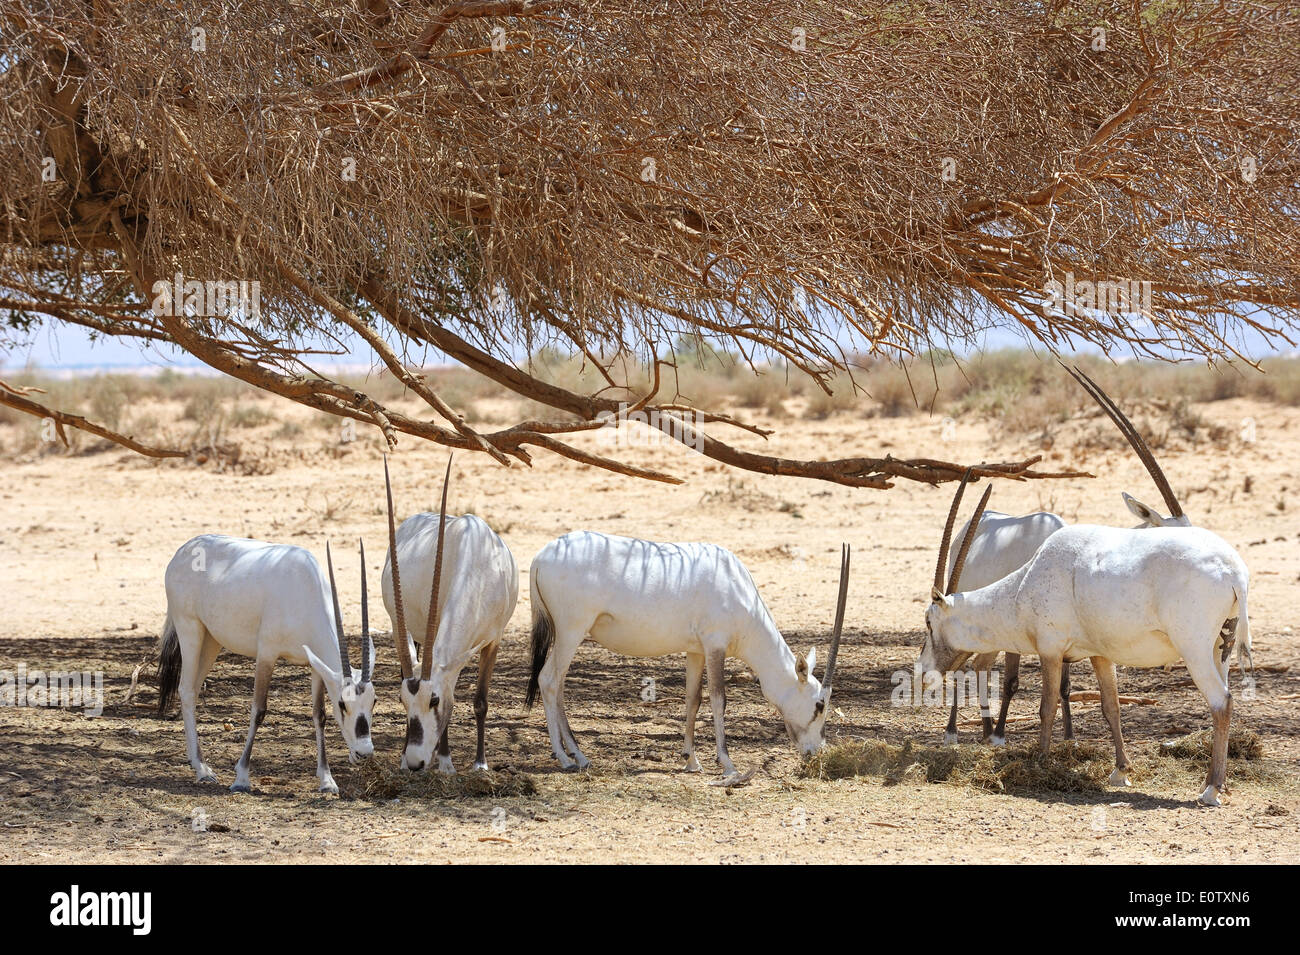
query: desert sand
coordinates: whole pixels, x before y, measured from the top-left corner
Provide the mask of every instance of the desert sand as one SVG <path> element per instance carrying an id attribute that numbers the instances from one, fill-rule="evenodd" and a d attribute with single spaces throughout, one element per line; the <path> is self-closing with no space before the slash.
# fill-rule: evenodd
<path id="1" fill-rule="evenodd" d="M 634 480 L 538 453 L 534 466 L 503 469 L 481 454 L 456 455 L 449 509 L 481 515 L 505 538 L 520 566 L 520 601 L 508 630 L 489 703 L 488 762 L 535 777 L 536 796 L 452 800 L 347 798 L 353 773 L 336 727 L 329 727 L 329 750 L 345 799 L 316 793 L 307 671 L 281 665 L 253 752 L 253 795 L 226 792 L 248 723 L 251 662 L 223 653 L 199 703 L 199 731 L 221 786 L 195 784 L 176 711 L 158 718 L 150 657 L 165 615 L 162 569 L 178 547 L 196 533 L 215 532 L 300 544 L 323 560 L 326 539 L 343 555 L 363 536 L 368 546 L 372 624 L 381 633 L 375 759 L 397 761 L 403 730 L 394 657 L 378 585 L 385 540 L 380 439 L 366 430 L 347 444 L 320 430 L 277 439 L 271 426 L 247 437 L 240 462 L 153 462 L 117 449 L 71 455 L 49 449 L 9 457 L 0 494 L 0 668 L 103 669 L 108 703 L 98 719 L 70 710 L 0 707 L 0 862 L 477 861 L 1300 862 L 1300 642 L 1300 409 L 1232 398 L 1195 409 L 1228 433 L 1219 443 L 1171 443 L 1160 456 L 1189 514 L 1236 546 L 1253 572 L 1250 602 L 1255 662 L 1266 665 L 1249 700 L 1234 669 L 1235 725 L 1261 734 L 1271 781 L 1234 783 L 1220 810 L 1196 806 L 1197 779 L 1104 792 L 1001 794 L 915 779 L 805 779 L 779 720 L 740 661 L 728 661 L 728 736 L 732 758 L 755 777 L 734 790 L 715 786 L 711 723 L 704 713 L 697 739 L 705 774 L 680 773 L 683 660 L 618 658 L 588 643 L 579 652 L 568 681 L 568 716 L 594 766 L 582 775 L 557 771 L 540 709 L 523 709 L 529 617 L 527 574 L 532 554 L 553 537 L 581 527 L 648 539 L 716 541 L 741 556 L 795 652 L 829 643 L 841 540 L 855 548 L 846 630 L 828 737 L 940 743 L 944 710 L 890 706 L 891 674 L 909 669 L 919 650 L 936 546 L 952 489 L 902 483 L 887 492 L 734 472 L 646 433 L 582 436 L 578 443 L 685 478 L 679 487 Z M 1132 454 L 1084 439 L 1108 426 L 1093 417 L 1050 427 L 1049 436 L 1006 433 L 991 420 L 839 415 L 820 421 L 745 414 L 777 429 L 767 447 L 794 456 L 887 453 L 971 462 L 1045 454 L 1044 467 L 1089 469 L 1096 479 L 996 483 L 990 507 L 1011 513 L 1050 508 L 1070 521 L 1132 525 L 1119 492 L 1159 505 L 1159 495 Z M 1120 669 L 1120 692 L 1158 698 L 1158 705 L 1122 708 L 1126 737 L 1139 770 L 1144 746 L 1209 726 L 1206 706 L 1180 666 L 1168 672 Z M 406 440 L 391 457 L 399 517 L 435 506 L 446 452 Z M 1026 658 L 1009 734 L 1021 744 L 1037 737 L 1037 666 Z M 451 751 L 463 771 L 473 758 L 472 666 L 458 687 Z M 351 634 L 361 626 L 355 559 L 340 559 L 343 614 Z M 1105 726 L 1097 704 L 1075 704 L 1077 737 L 1104 742 Z M 1086 664 L 1074 668 L 1075 689 L 1096 688 Z M 963 725 L 963 746 L 981 746 L 977 727 Z M 132 670 L 142 662 L 139 688 L 127 702 Z M 647 677 L 654 680 L 655 701 L 642 699 Z"/>

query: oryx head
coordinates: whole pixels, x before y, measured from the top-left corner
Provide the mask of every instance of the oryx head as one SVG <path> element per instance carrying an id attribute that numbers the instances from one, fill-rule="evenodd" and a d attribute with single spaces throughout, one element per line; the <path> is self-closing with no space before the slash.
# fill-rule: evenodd
<path id="1" fill-rule="evenodd" d="M 369 629 L 364 545 L 360 547 L 362 625 L 361 668 L 358 672 L 351 666 L 348 642 L 343 625 L 330 548 L 327 541 L 327 563 L 332 599 L 340 666 L 336 669 L 321 659 L 308 647 L 303 645 L 310 665 L 322 680 L 335 719 L 348 746 L 350 761 L 354 763 L 373 754 L 372 731 L 375 694 L 371 676 L 375 659 L 375 649 Z"/>
<path id="2" fill-rule="evenodd" d="M 816 649 L 812 647 L 804 658 L 796 657 L 796 683 L 776 701 L 790 738 L 802 755 L 811 755 L 825 744 L 825 721 L 829 711 L 832 686 L 845 611 L 850 560 L 850 547 L 845 543 L 842 547 L 842 558 L 837 607 L 831 644 L 822 683 L 812 674 L 816 663 Z"/>
<path id="3" fill-rule="evenodd" d="M 1112 420 L 1127 440 L 1153 479 L 1170 513 L 1168 518 L 1124 492 L 1122 496 L 1129 511 L 1141 521 L 1138 527 L 1182 527 L 1191 526 L 1190 520 L 1183 511 L 1164 473 L 1156 461 L 1152 452 L 1131 421 L 1119 408 L 1117 404 L 1080 368 L 1066 369 Z"/>
<path id="4" fill-rule="evenodd" d="M 395 630 L 394 635 L 402 676 L 399 693 L 407 715 L 406 738 L 401 759 L 401 767 L 414 771 L 423 770 L 432 763 L 435 749 L 450 720 L 455 676 L 434 668 L 434 647 L 440 620 L 439 594 L 442 574 L 448 487 L 452 460 L 449 456 L 441 500 L 435 561 L 426 631 L 420 662 L 420 673 L 416 674 L 405 623 L 396 541 L 396 529 L 391 488 L 386 459 L 385 472 L 388 511 L 390 562 L 394 599 Z"/>
<path id="5" fill-rule="evenodd" d="M 986 507 L 992 488 L 991 484 L 987 487 L 971 520 L 956 557 L 945 589 L 942 575 L 947 563 L 951 537 L 964 491 L 973 473 L 968 469 L 958 487 L 951 506 L 941 541 L 930 603 L 926 615 L 927 632 L 919 662 L 922 672 L 944 674 L 960 668 L 972 654 L 954 649 L 951 644 L 954 630 L 962 624 L 956 619 L 954 594 L 959 593 L 960 577 L 964 563 Z"/>

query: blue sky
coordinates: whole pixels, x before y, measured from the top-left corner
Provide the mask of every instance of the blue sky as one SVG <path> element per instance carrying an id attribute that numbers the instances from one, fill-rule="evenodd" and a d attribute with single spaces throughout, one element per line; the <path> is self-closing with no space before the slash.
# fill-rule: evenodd
<path id="1" fill-rule="evenodd" d="M 0 366 L 12 371 L 33 367 L 48 371 L 68 371 L 102 369 L 126 370 L 149 366 L 185 369 L 204 367 L 201 362 L 189 355 L 174 349 L 153 346 L 142 349 L 136 344 L 115 340 L 92 342 L 87 331 L 80 328 L 49 323 L 34 334 L 29 341 L 0 354 Z M 344 344 L 350 346 L 347 354 L 322 357 L 312 364 L 324 370 L 337 365 L 369 364 L 374 356 L 356 339 L 341 338 Z M 1016 330 L 996 327 L 982 335 L 978 347 L 982 350 L 1026 346 L 1026 340 Z M 1258 334 L 1250 333 L 1241 340 L 1246 352 L 1257 359 L 1276 352 L 1264 346 Z M 439 363 L 442 357 L 434 352 L 430 357 L 430 363 Z M 976 348 L 958 348 L 967 354 Z M 1284 353 L 1295 353 L 1287 347 Z"/>

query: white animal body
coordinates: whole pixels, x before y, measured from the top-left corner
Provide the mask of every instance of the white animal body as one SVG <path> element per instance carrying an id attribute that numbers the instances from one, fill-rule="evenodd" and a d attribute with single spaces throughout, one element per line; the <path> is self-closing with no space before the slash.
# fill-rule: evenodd
<path id="1" fill-rule="evenodd" d="M 821 747 L 843 617 L 848 573 L 847 546 L 843 555 L 837 620 L 823 685 L 813 675 L 817 652 L 798 659 L 780 634 L 747 569 L 733 553 L 710 543 L 658 543 L 585 531 L 566 534 L 542 548 L 529 569 L 532 610 L 532 672 L 526 700 L 530 706 L 540 691 L 554 753 L 562 768 L 585 768 L 590 762 L 579 748 L 564 711 L 563 688 L 567 672 L 580 643 L 587 637 L 616 653 L 649 658 L 685 652 L 687 659 L 685 741 L 686 771 L 701 770 L 694 751 L 694 725 L 701 698 L 702 675 L 707 668 L 716 737 L 717 758 L 727 776 L 736 771 L 727 751 L 724 730 L 725 697 L 724 662 L 728 656 L 741 658 L 757 675 L 763 695 L 780 712 L 791 740 L 804 755 Z"/>
<path id="2" fill-rule="evenodd" d="M 993 583 L 1027 563 L 1047 537 L 1066 524 L 1058 515 L 1041 512 L 1014 518 L 997 512 L 986 512 L 972 545 L 963 574 L 964 589 L 975 590 Z M 1170 512 L 1168 517 L 1124 492 L 1125 507 L 1140 521 L 1138 528 L 1192 527 L 1154 455 L 1131 421 L 1090 377 L 1078 369 L 1066 369 L 1112 420 L 1149 472 Z M 996 746 L 1005 744 L 1005 723 L 1010 702 L 1018 688 L 1019 654 L 1007 652 L 997 728 L 991 728 L 987 700 L 988 670 L 996 661 L 996 654 L 979 654 L 972 660 L 972 668 L 982 676 L 978 681 L 981 711 L 984 715 L 984 737 Z M 1234 637 L 1238 663 L 1245 668 L 1253 668 L 1248 614 L 1241 614 Z M 1069 664 L 1062 668 L 1060 687 L 1061 705 L 1065 739 L 1072 739 L 1072 724 L 1069 706 Z M 957 742 L 957 701 L 955 697 L 944 741 Z M 969 523 L 959 530 L 956 538 L 964 540 Z"/>
<path id="3" fill-rule="evenodd" d="M 993 511 L 986 511 L 970 548 L 962 575 L 962 583 L 971 591 L 998 581 L 1028 563 L 1048 536 L 1067 525 L 1063 518 L 1051 512 L 1038 512 L 1016 517 Z M 1019 686 L 1018 678 L 1020 654 L 1007 652 L 998 720 L 993 726 L 988 698 L 989 673 L 999 654 L 995 652 L 976 655 L 970 666 L 977 674 L 978 699 L 982 716 L 984 739 L 995 746 L 1005 745 L 1005 727 L 1010 703 Z M 1065 739 L 1072 739 L 1072 720 L 1069 707 L 1069 668 L 1067 664 L 1062 670 L 1060 690 Z M 958 699 L 955 693 L 945 734 L 945 743 L 956 743 L 958 739 L 957 726 Z M 969 521 L 957 532 L 957 539 L 964 540 L 969 529 Z"/>
<path id="4" fill-rule="evenodd" d="M 454 773 L 447 734 L 454 704 L 454 689 L 461 670 L 478 654 L 478 677 L 474 705 L 477 728 L 477 746 L 474 769 L 486 769 L 485 734 L 488 689 L 500 642 L 518 600 L 518 568 L 507 545 L 482 519 L 474 515 L 448 516 L 426 512 L 409 516 L 392 535 L 382 575 L 382 598 L 391 620 L 404 675 L 400 693 L 407 712 L 407 735 L 402 758 L 402 767 L 417 771 L 431 765 L 436 746 L 440 772 Z M 402 599 L 398 604 L 393 583 L 393 551 L 395 547 Z M 414 675 L 414 645 L 422 646 L 420 678 Z M 433 627 L 430 621 L 435 575 L 439 580 Z M 392 522 L 391 489 L 389 485 L 390 527 Z M 435 634 L 430 648 L 428 634 Z M 444 554 L 439 572 L 439 554 Z"/>
<path id="5" fill-rule="evenodd" d="M 201 685 L 222 648 L 256 661 L 250 728 L 231 790 L 249 792 L 249 763 L 254 735 L 266 712 L 270 677 L 277 661 L 312 666 L 313 710 L 318 756 L 317 773 L 322 791 L 338 792 L 327 762 L 324 739 L 324 702 L 327 695 L 353 762 L 374 753 L 370 730 L 375 696 L 370 677 L 375 651 L 367 633 L 363 639 L 363 667 L 360 674 L 350 666 L 336 596 L 314 556 L 300 547 L 209 534 L 193 538 L 179 549 L 166 568 L 165 581 L 168 608 L 159 664 L 160 713 L 164 711 L 174 691 L 180 698 L 190 762 L 199 781 L 217 781 L 211 769 L 202 761 L 196 727 L 195 706 Z M 336 615 L 331 621 L 331 601 Z"/>
<path id="6" fill-rule="evenodd" d="M 1232 700 L 1227 681 L 1227 659 L 1240 618 L 1247 616 L 1249 573 L 1234 549 L 1212 532 L 1195 527 L 1135 529 L 1075 524 L 1052 533 L 1025 567 L 982 589 L 959 591 L 963 554 L 959 552 L 948 594 L 935 585 L 926 617 L 928 633 L 919 662 L 925 672 L 956 669 L 971 655 L 1000 650 L 1036 654 L 1043 664 L 1043 694 L 1040 709 L 1040 752 L 1049 753 L 1060 672 L 1066 661 L 1089 658 L 1098 676 L 1103 711 L 1113 735 L 1117 756 L 1111 784 L 1127 785 L 1127 761 L 1121 735 L 1115 665 L 1156 668 L 1184 659 L 1191 677 L 1208 702 L 1214 722 L 1212 760 L 1200 802 L 1216 806 L 1225 783 L 1227 742 Z M 946 556 L 949 535 L 946 531 L 940 555 Z M 982 502 L 973 521 L 978 525 Z"/>

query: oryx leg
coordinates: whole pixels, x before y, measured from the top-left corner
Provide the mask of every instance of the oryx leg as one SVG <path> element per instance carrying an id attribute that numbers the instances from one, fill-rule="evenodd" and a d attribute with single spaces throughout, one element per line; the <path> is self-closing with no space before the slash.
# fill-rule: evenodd
<path id="1" fill-rule="evenodd" d="M 727 752 L 724 727 L 725 703 L 725 649 L 709 649 L 706 654 L 706 662 L 711 708 L 715 730 L 717 760 L 721 766 L 725 775 L 735 774 L 735 768 Z"/>
<path id="2" fill-rule="evenodd" d="M 958 701 L 956 692 L 954 692 L 950 713 L 949 720 L 944 733 L 944 744 L 956 744 L 958 741 L 957 720 L 958 714 Z"/>
<path id="3" fill-rule="evenodd" d="M 1042 680 L 1042 699 L 1040 705 L 1040 753 L 1044 758 L 1050 754 L 1052 730 L 1059 699 L 1061 670 L 1064 665 L 1063 659 L 1040 657 Z"/>
<path id="4" fill-rule="evenodd" d="M 455 775 L 454 764 L 450 756 L 449 743 L 449 734 L 450 714 L 448 720 L 448 727 L 445 728 L 440 736 L 436 753 L 438 760 L 438 772 L 447 775 Z"/>
<path id="5" fill-rule="evenodd" d="M 1115 748 L 1115 769 L 1109 777 L 1110 786 L 1130 786 L 1126 771 L 1130 765 L 1125 752 L 1121 729 L 1120 708 L 1117 688 L 1115 664 L 1105 657 L 1092 657 L 1090 661 L 1094 669 L 1098 682 L 1102 712 L 1111 730 Z"/>
<path id="6" fill-rule="evenodd" d="M 317 745 L 317 772 L 321 792 L 337 794 L 338 788 L 328 764 L 325 740 L 325 734 L 327 697 L 322 679 L 312 670 L 313 720 Z"/>
<path id="7" fill-rule="evenodd" d="M 685 717 L 685 743 L 682 755 L 688 759 L 683 771 L 690 772 L 700 772 L 702 768 L 695 754 L 695 725 L 702 698 L 702 686 L 705 663 L 704 654 L 688 653 L 686 657 Z"/>
<path id="8" fill-rule="evenodd" d="M 255 666 L 253 700 L 250 713 L 250 724 L 245 747 L 235 767 L 236 777 L 230 788 L 232 792 L 249 792 L 251 788 L 249 778 L 249 765 L 254 737 L 266 714 L 270 679 L 275 663 L 273 659 L 257 659 Z"/>
<path id="9" fill-rule="evenodd" d="M 482 648 L 479 653 L 478 675 L 473 706 L 476 719 L 477 736 L 476 755 L 473 769 L 488 769 L 485 757 L 485 731 L 488 706 L 488 688 L 497 657 L 500 642 L 494 642 Z"/>
<path id="10" fill-rule="evenodd" d="M 1069 661 L 1063 661 L 1060 680 L 1060 696 L 1064 738 L 1067 742 L 1073 740 L 1072 722 L 1070 708 L 1070 665 Z"/>
<path id="11" fill-rule="evenodd" d="M 980 709 L 981 719 L 982 741 L 986 743 L 990 741 L 993 731 L 993 725 L 989 703 L 990 670 L 996 663 L 998 653 L 978 654 L 974 659 L 972 666 L 976 674 L 977 686 L 977 696 Z"/>
<path id="12" fill-rule="evenodd" d="M 1005 734 L 1005 726 L 1011 700 L 1019 688 L 1019 676 L 1020 654 L 1007 652 L 1005 656 L 1004 675 L 999 714 L 996 726 L 989 741 L 992 746 L 1004 746 L 1006 741 Z"/>
<path id="13" fill-rule="evenodd" d="M 209 766 L 203 762 L 197 733 L 196 704 L 200 689 L 221 647 L 197 619 L 177 617 L 172 620 L 176 628 L 182 659 L 178 690 L 185 731 L 188 757 L 198 782 L 216 782 L 217 778 Z"/>
<path id="14" fill-rule="evenodd" d="M 548 729 L 554 753 L 562 769 L 584 769 L 591 763 L 581 752 L 568 727 L 563 708 L 563 694 L 565 677 L 583 637 L 583 633 L 570 629 L 560 630 L 557 626 L 557 635 L 550 654 L 539 675 L 539 688 L 546 714 Z M 565 750 L 566 745 L 574 755 L 572 760 Z"/>
<path id="15" fill-rule="evenodd" d="M 1226 668 L 1217 657 L 1212 637 L 1184 652 L 1184 661 L 1193 680 L 1208 702 L 1213 720 L 1213 732 L 1211 760 L 1206 780 L 1206 787 L 1198 799 L 1200 803 L 1210 806 L 1220 806 L 1219 794 L 1226 791 L 1226 766 L 1232 699 L 1226 676 Z"/>

